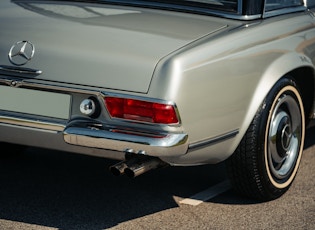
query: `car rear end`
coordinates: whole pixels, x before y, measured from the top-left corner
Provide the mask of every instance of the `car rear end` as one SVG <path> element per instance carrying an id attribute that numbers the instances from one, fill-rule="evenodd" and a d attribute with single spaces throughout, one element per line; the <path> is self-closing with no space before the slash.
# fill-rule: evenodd
<path id="1" fill-rule="evenodd" d="M 0 141 L 12 143 L 94 155 L 116 159 L 125 159 L 126 154 L 148 155 L 155 157 L 176 157 L 187 153 L 189 140 L 188 135 L 184 130 L 179 111 L 173 97 L 166 93 L 172 91 L 173 83 L 167 88 L 161 88 L 155 83 L 154 90 L 150 90 L 156 67 L 161 60 L 174 52 L 207 35 L 227 28 L 227 24 L 196 15 L 141 8 L 91 3 L 70 2 L 24 1 L 2 1 L 1 5 L 0 28 L 2 32 L 0 39 L 0 108 Z M 157 83 L 173 77 L 167 76 L 161 79 Z"/>

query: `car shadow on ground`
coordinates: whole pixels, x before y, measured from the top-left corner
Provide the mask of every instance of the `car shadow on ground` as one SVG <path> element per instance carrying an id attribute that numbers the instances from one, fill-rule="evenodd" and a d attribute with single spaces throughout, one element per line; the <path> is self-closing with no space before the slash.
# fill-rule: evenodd
<path id="1" fill-rule="evenodd" d="M 220 165 L 191 167 L 171 167 L 154 170 L 135 178 L 130 178 L 123 176 L 116 177 L 109 172 L 108 167 L 117 162 L 105 159 L 35 148 L 27 148 L 22 154 L 0 159 L 0 219 L 15 221 L 29 224 L 33 224 L 61 229 L 105 229 L 123 222 L 179 206 L 173 196 L 187 197 L 223 180 L 225 176 Z"/>
<path id="2" fill-rule="evenodd" d="M 169 209 L 179 207 L 175 197 L 187 198 L 226 179 L 224 164 L 193 167 L 171 167 L 154 170 L 135 178 L 130 178 L 123 176 L 116 177 L 111 174 L 108 169 L 110 165 L 118 162 L 100 158 L 35 148 L 27 148 L 22 154 L 0 159 L 0 219 L 15 221 L 29 224 L 33 224 L 61 229 L 106 229 L 127 221 Z M 232 189 L 208 201 L 213 203 L 232 204 L 250 204 L 258 202 L 236 195 Z M 309 129 L 305 144 L 305 149 L 315 145 L 315 128 Z"/>

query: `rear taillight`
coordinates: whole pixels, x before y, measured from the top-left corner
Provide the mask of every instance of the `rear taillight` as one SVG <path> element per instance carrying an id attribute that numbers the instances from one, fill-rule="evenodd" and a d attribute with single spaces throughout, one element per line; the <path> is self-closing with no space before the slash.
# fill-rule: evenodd
<path id="1" fill-rule="evenodd" d="M 148 122 L 154 123 L 169 124 L 175 124 L 179 122 L 175 109 L 173 105 L 145 101 L 132 99 L 113 97 L 105 97 L 105 103 L 108 110 L 111 116 L 111 117 L 118 118 L 133 120 Z"/>

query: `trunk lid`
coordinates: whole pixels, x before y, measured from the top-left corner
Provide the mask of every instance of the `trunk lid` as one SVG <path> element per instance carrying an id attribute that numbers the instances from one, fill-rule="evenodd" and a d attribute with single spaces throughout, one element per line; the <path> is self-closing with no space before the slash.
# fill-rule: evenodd
<path id="1" fill-rule="evenodd" d="M 181 13 L 169 12 L 155 10 L 87 3 L 52 1 L 5 1 L 0 2 L 0 66 L 14 66 L 8 59 L 9 50 L 17 41 L 29 41 L 35 48 L 34 57 L 21 67 L 42 70 L 41 74 L 34 77 L 37 79 L 88 86 L 93 86 L 110 89 L 144 93 L 148 91 L 152 76 L 156 65 L 161 58 L 203 36 L 227 27 L 226 23 L 206 17 Z"/>

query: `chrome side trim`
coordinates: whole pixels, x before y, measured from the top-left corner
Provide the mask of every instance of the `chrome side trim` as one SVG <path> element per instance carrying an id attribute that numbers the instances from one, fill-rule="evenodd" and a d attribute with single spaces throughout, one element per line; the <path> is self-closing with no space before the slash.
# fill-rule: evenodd
<path id="1" fill-rule="evenodd" d="M 141 154 L 153 156 L 177 156 L 186 154 L 188 147 L 188 135 L 183 133 L 171 133 L 164 134 L 139 132 L 132 130 L 132 131 L 121 128 L 113 127 L 109 127 L 99 124 L 94 124 L 82 121 L 79 123 L 73 123 L 70 127 L 66 127 L 63 133 L 65 142 L 69 144 L 95 148 L 113 150 L 123 152 L 128 152 L 137 154 Z"/>
<path id="2" fill-rule="evenodd" d="M 66 125 L 62 124 L 36 120 L 30 119 L 23 119 L 16 117 L 11 116 L 13 115 L 8 116 L 4 115 L 0 115 L 0 123 L 8 124 L 13 125 L 27 127 L 35 128 L 39 129 L 43 129 L 53 131 L 63 131 Z"/>
<path id="3" fill-rule="evenodd" d="M 222 135 L 209 139 L 208 139 L 198 142 L 190 144 L 188 148 L 188 151 L 194 151 L 194 150 L 206 147 L 210 145 L 216 144 L 216 143 L 224 141 L 228 139 L 234 138 L 239 132 L 239 130 L 236 130 L 232 131 Z"/>

